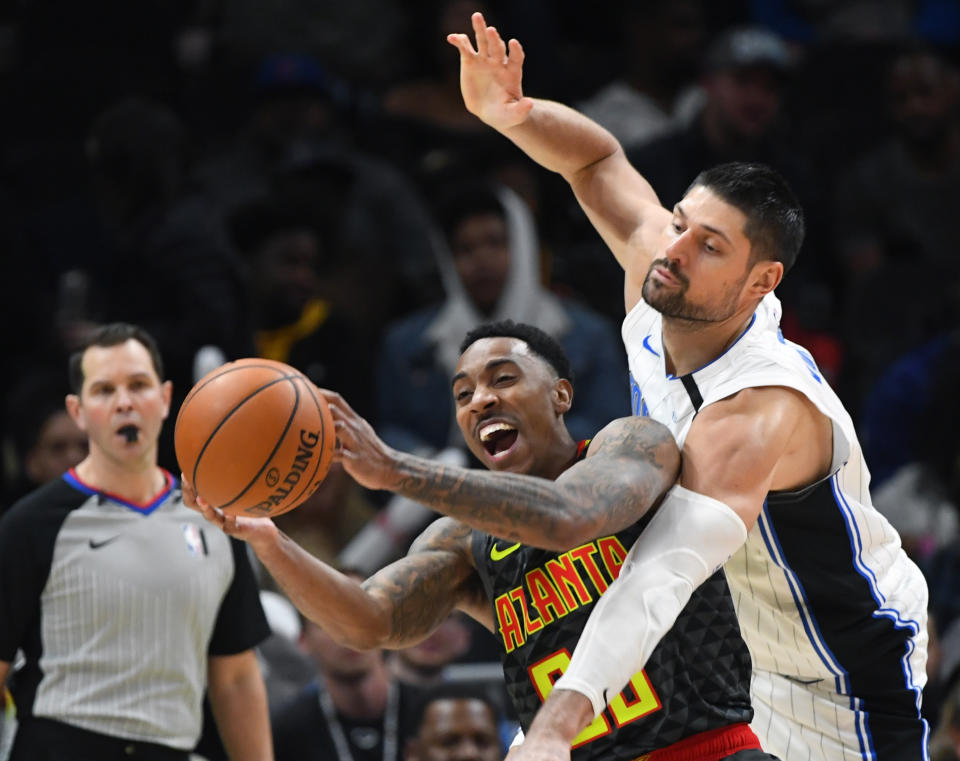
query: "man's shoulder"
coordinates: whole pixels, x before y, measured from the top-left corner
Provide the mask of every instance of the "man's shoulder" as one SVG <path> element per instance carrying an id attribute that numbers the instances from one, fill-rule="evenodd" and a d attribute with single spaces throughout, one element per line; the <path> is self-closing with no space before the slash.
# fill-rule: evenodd
<path id="1" fill-rule="evenodd" d="M 13 521 L 19 526 L 49 521 L 56 514 L 65 514 L 81 505 L 88 497 L 69 485 L 61 476 L 38 487 L 16 501 L 0 518 L 0 526 Z"/>

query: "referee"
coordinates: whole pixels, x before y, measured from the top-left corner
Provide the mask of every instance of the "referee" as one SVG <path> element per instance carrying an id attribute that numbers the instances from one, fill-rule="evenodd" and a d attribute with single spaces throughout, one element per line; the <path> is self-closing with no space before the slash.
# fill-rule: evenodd
<path id="1" fill-rule="evenodd" d="M 0 686 L 4 683 L 19 649 L 26 659 L 11 681 L 19 725 L 9 761 L 186 761 L 201 735 L 204 691 L 208 694 L 220 734 L 232 761 L 263 761 L 273 759 L 265 688 L 253 648 L 270 633 L 244 548 L 183 505 L 178 480 L 157 464 L 158 436 L 170 409 L 172 385 L 164 380 L 162 364 L 154 339 L 139 327 L 120 323 L 99 327 L 70 361 L 71 394 L 65 399 L 68 412 L 89 437 L 89 455 L 73 469 L 22 498 L 0 519 Z"/>

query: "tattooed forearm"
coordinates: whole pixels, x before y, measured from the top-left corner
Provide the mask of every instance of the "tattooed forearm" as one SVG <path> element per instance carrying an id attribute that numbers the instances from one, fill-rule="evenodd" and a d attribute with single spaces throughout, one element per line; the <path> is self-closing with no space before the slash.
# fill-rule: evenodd
<path id="1" fill-rule="evenodd" d="M 477 577 L 470 558 L 470 528 L 454 520 L 436 521 L 414 544 L 406 557 L 387 567 L 366 581 L 363 587 L 370 593 L 385 600 L 391 609 L 391 628 L 389 643 L 390 647 L 398 647 L 417 642 L 436 628 L 454 608 L 475 603 Z"/>
<path id="2" fill-rule="evenodd" d="M 666 430 L 646 419 L 630 418 L 615 421 L 598 434 L 591 446 L 590 456 L 567 469 L 556 481 L 529 476 L 449 467 L 411 456 L 400 459 L 400 470 L 404 475 L 396 491 L 443 514 L 457 518 L 472 527 L 503 538 L 558 551 L 567 549 L 579 543 L 623 529 L 640 518 L 676 479 L 680 455 Z"/>

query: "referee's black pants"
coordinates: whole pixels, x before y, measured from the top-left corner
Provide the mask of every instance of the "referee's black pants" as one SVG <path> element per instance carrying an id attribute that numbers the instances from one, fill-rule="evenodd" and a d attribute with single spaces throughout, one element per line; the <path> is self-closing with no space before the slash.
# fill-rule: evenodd
<path id="1" fill-rule="evenodd" d="M 61 722 L 43 718 L 27 718 L 18 725 L 9 761 L 188 761 L 190 753 L 159 744 L 124 739 L 84 730 Z"/>

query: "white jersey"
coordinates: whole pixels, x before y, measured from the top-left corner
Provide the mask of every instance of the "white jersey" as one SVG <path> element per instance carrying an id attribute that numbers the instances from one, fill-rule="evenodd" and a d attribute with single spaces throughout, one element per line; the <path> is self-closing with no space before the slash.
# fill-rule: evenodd
<path id="1" fill-rule="evenodd" d="M 833 462 L 829 477 L 796 492 L 771 492 L 745 544 L 724 566 L 754 670 L 752 694 L 756 714 L 753 725 L 766 750 L 784 759 L 927 759 L 927 725 L 920 717 L 921 690 L 925 684 L 927 585 L 919 569 L 903 552 L 897 532 L 871 504 L 868 473 L 850 416 L 805 349 L 785 339 L 779 329 L 780 303 L 771 293 L 761 303 L 743 335 L 720 356 L 702 368 L 680 378 L 666 372 L 662 342 L 662 316 L 641 300 L 627 315 L 621 328 L 630 366 L 633 413 L 649 416 L 670 428 L 681 448 L 698 411 L 747 387 L 785 386 L 803 393 L 833 423 Z"/>

